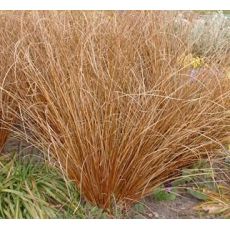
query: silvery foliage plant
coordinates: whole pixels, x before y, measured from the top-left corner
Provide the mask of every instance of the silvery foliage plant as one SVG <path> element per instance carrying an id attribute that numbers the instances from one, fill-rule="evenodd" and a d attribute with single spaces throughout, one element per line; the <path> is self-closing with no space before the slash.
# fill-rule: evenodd
<path id="1" fill-rule="evenodd" d="M 188 36 L 186 41 L 188 45 L 191 49 L 194 55 L 203 56 L 213 56 L 226 55 L 230 50 L 230 19 L 222 13 L 220 12 L 218 13 L 205 15 L 201 15 L 195 19 L 191 21 L 187 20 L 182 14 L 178 14 L 175 20 L 175 33 L 183 27 L 183 28 L 187 27 Z"/>

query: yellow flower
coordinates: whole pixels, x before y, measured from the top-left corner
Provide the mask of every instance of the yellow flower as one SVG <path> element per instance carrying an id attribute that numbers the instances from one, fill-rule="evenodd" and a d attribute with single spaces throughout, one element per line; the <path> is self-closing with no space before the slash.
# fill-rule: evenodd
<path id="1" fill-rule="evenodd" d="M 196 57 L 192 59 L 192 63 L 191 64 L 193 68 L 199 68 L 203 66 L 204 64 L 204 59 L 199 57 Z"/>
<path id="2" fill-rule="evenodd" d="M 191 53 L 189 54 L 183 58 L 182 56 L 183 61 L 182 62 L 184 67 L 191 67 L 195 69 L 198 68 L 202 68 L 200 67 L 204 66 L 205 63 L 204 58 L 200 57 L 193 57 L 193 56 Z"/>

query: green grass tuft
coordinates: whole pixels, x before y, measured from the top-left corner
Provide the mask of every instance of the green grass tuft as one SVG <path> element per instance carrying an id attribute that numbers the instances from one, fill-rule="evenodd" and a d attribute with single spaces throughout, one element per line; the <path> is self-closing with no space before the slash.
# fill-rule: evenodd
<path id="1" fill-rule="evenodd" d="M 80 199 L 79 194 L 72 182 L 66 181 L 57 169 L 42 162 L 36 162 L 32 160 L 26 162 L 24 160 L 12 155 L 5 155 L 0 157 L 0 218 L 74 218 L 80 218 L 84 217 L 83 209 L 79 203 Z"/>

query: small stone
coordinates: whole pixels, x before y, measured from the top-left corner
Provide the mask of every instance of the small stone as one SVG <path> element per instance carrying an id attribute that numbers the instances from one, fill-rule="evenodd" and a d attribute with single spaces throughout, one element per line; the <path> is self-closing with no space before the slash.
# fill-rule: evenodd
<path id="1" fill-rule="evenodd" d="M 149 213 L 148 215 L 150 218 L 155 217 L 155 218 L 159 218 L 159 214 L 156 212 L 151 212 L 153 213 Z"/>

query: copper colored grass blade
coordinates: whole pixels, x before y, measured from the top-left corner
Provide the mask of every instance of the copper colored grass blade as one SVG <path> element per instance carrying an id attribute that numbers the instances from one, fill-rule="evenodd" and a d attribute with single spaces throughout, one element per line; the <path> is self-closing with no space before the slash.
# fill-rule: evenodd
<path id="1" fill-rule="evenodd" d="M 8 132 L 7 132 L 4 130 L 0 130 L 0 153 L 2 151 L 6 142 L 8 136 Z"/>

